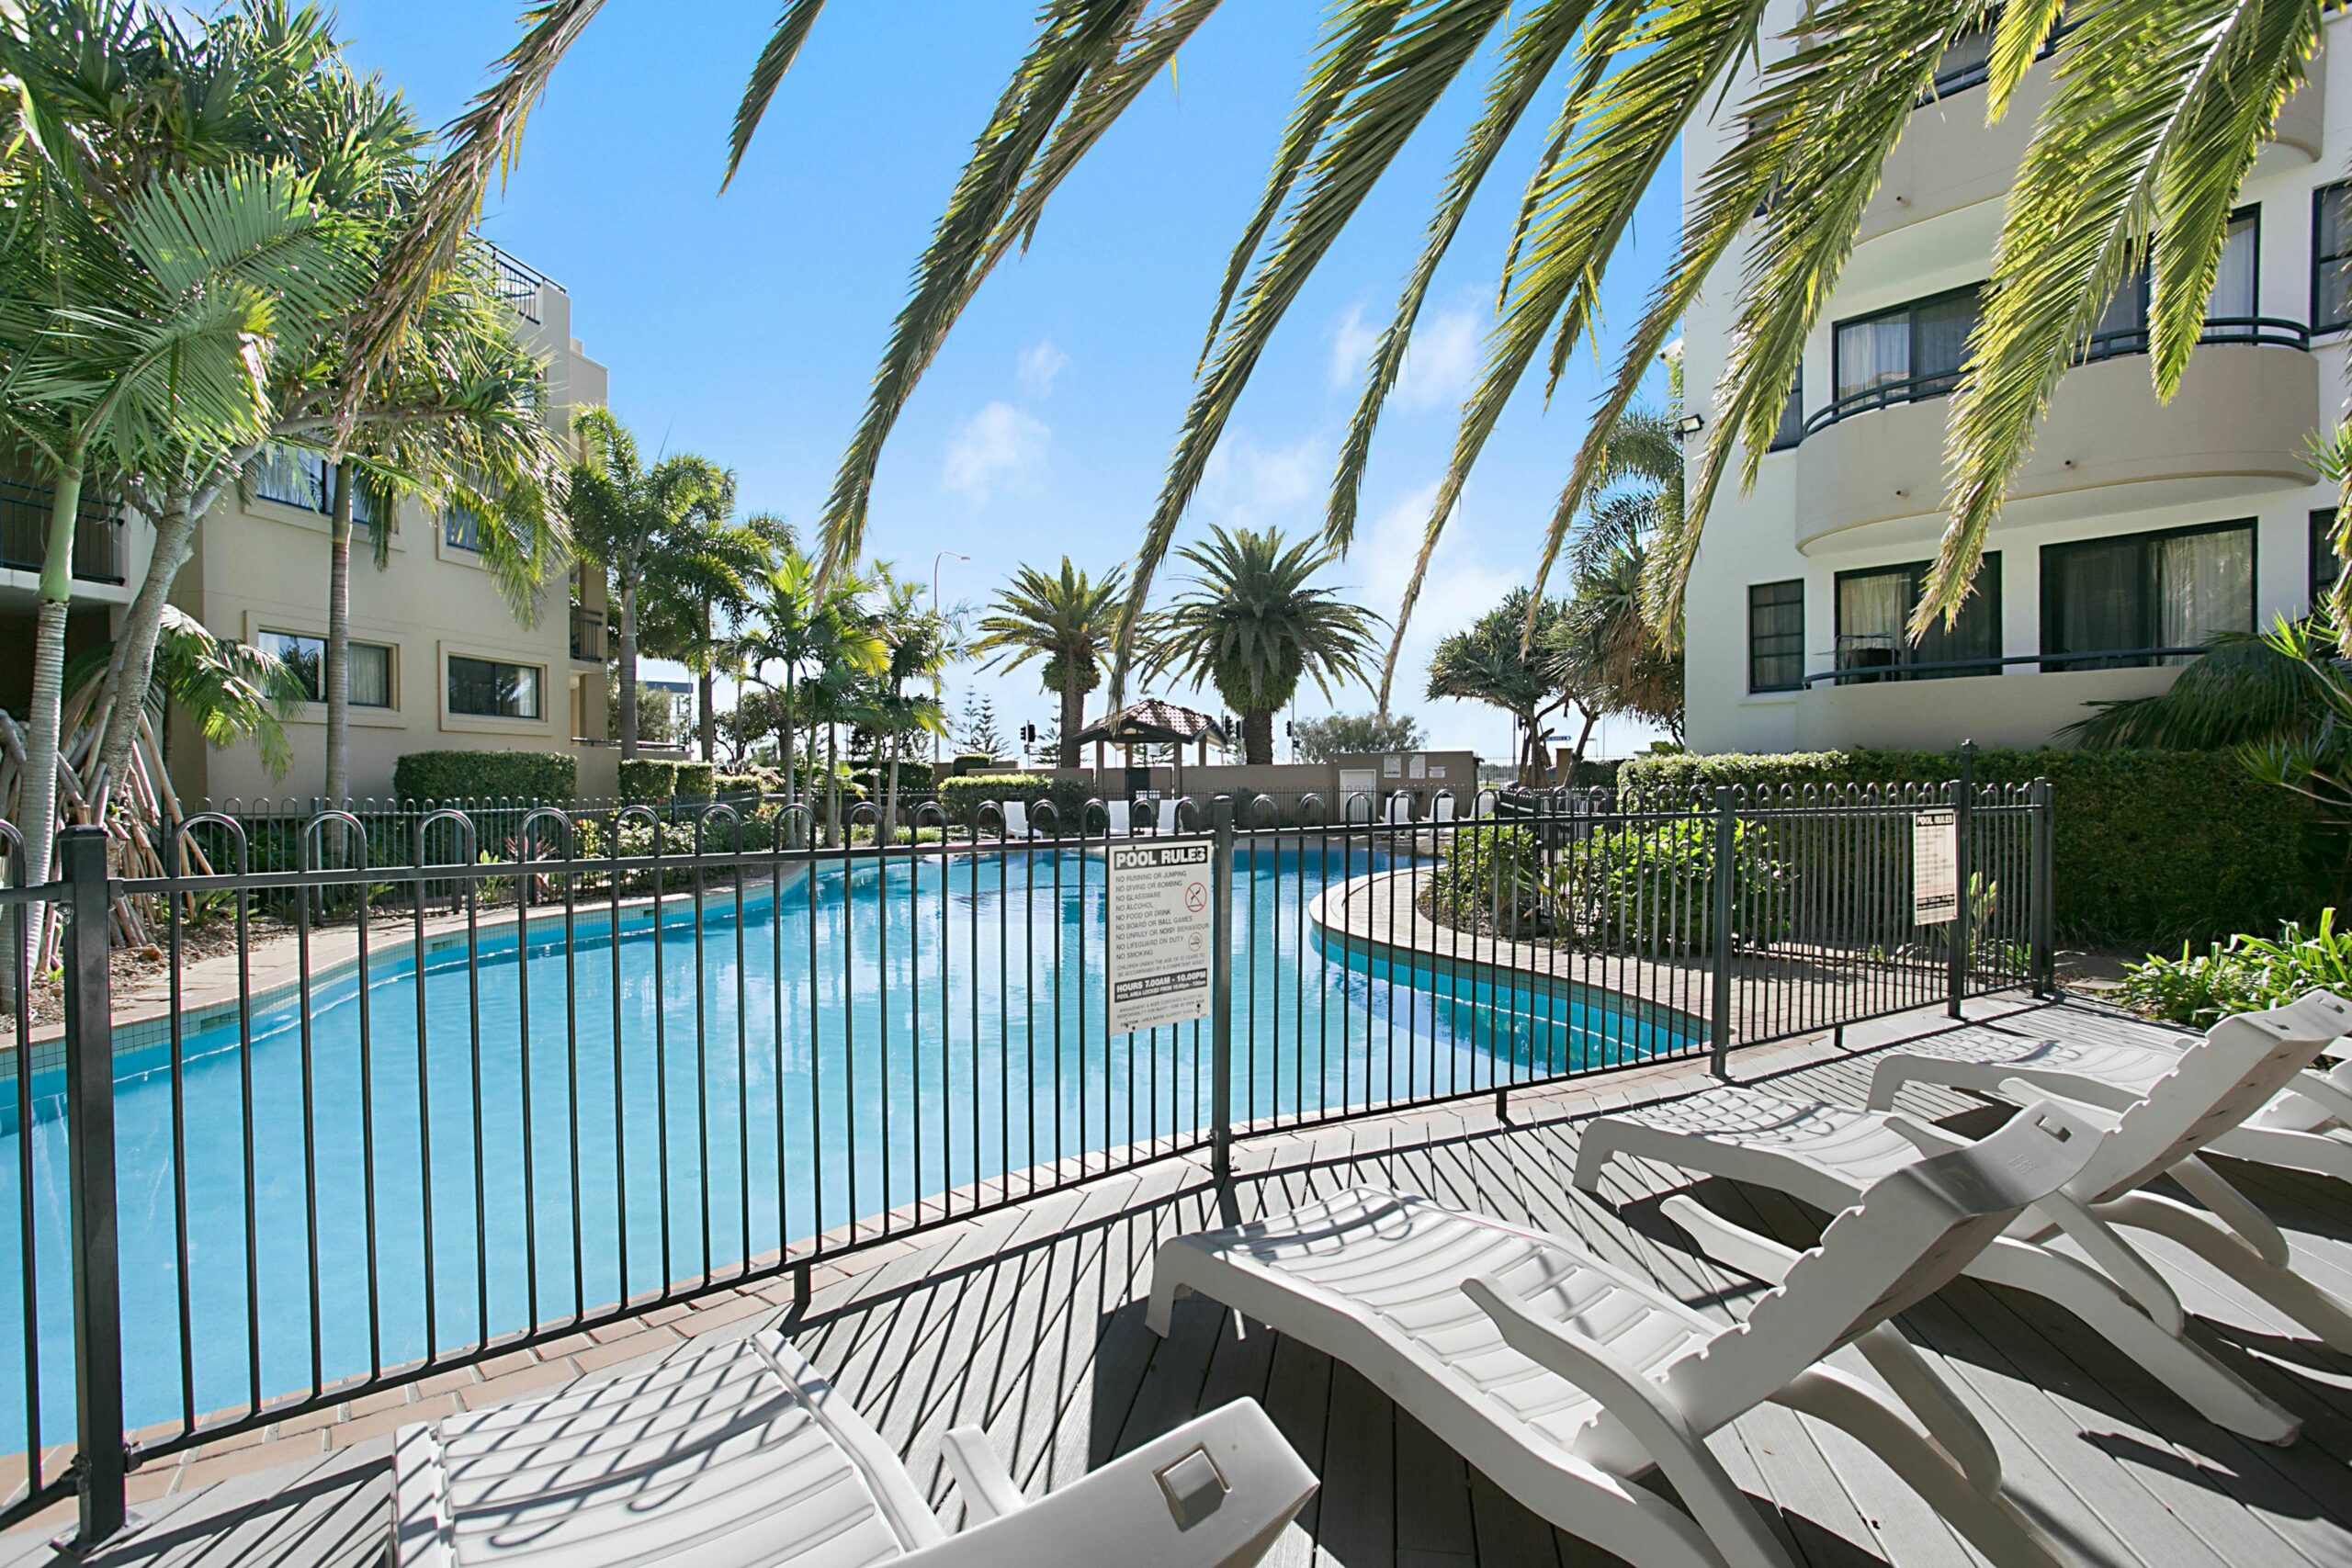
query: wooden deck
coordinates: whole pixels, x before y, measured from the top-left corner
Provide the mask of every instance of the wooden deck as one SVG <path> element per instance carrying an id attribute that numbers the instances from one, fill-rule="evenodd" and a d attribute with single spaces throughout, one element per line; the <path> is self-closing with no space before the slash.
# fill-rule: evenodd
<path id="1" fill-rule="evenodd" d="M 1142 1323 L 1151 1250 L 1161 1238 L 1219 1222 L 1204 1165 L 1172 1159 L 949 1229 L 822 1289 L 795 1331 L 801 1345 L 899 1449 L 946 1521 L 961 1516 L 939 1458 L 941 1434 L 963 1421 L 983 1426 L 1033 1495 L 1201 1411 L 1245 1395 L 1261 1402 L 1324 1483 L 1274 1560 L 1362 1568 L 1589 1563 L 1600 1554 L 1537 1521 L 1347 1368 L 1196 1299 L 1180 1304 L 1173 1337 L 1159 1342 Z M 2185 1292 L 2203 1341 L 2307 1420 L 2301 1442 L 2283 1450 L 2243 1441 L 2203 1422 L 2103 1341 L 2041 1301 L 1962 1280 L 1902 1321 L 1993 1432 L 2017 1495 L 2085 1564 L 2260 1568 L 2352 1562 L 2352 1359 L 2324 1351 L 2250 1298 L 2218 1283 Z M 1696 1068 L 1669 1080 L 1596 1080 L 1570 1093 L 1518 1096 L 1504 1124 L 1486 1102 L 1250 1140 L 1238 1147 L 1236 1201 L 1245 1218 L 1353 1183 L 1385 1184 L 1554 1230 L 1646 1271 L 1705 1312 L 1739 1314 L 1758 1288 L 1699 1258 L 1656 1205 L 1677 1179 L 1657 1168 L 1623 1174 L 1604 1205 L 1573 1192 L 1566 1180 L 1583 1118 L 1627 1101 L 1702 1087 Z M 379 1562 L 389 1533 L 387 1434 L 216 1481 L 192 1461 L 165 1495 L 138 1504 L 147 1529 L 85 1562 L 307 1568 Z M 1717 1437 L 1713 1446 L 1800 1563 L 1963 1564 L 1978 1560 L 1921 1504 L 1844 1435 L 1770 1405 Z M 2286 1227 L 2317 1280 L 2352 1295 L 2352 1195 L 2322 1180 L 2230 1168 Z M 1812 1043 L 1743 1054 L 1739 1076 L 1859 1103 L 1871 1045 L 1943 1027 L 1941 1018 L 1917 1014 L 1849 1035 L 1845 1055 Z M 2147 1028 L 2080 999 L 2044 1007 L 1996 998 L 1968 1027 L 2019 1033 L 2140 1034 Z M 1710 1181 L 1702 1201 L 1802 1243 L 1815 1222 L 1770 1195 Z M 0 1568 L 48 1562 L 51 1524 L 0 1539 Z M 1918 1098 L 1910 1109 L 1984 1117 L 1980 1107 Z M 729 1333 L 773 1319 L 739 1313 Z"/>

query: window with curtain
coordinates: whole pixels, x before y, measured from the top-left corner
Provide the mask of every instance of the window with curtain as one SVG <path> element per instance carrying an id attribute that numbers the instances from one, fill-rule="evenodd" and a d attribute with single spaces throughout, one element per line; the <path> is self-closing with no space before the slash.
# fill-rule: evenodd
<path id="1" fill-rule="evenodd" d="M 2336 515 L 2335 508 L 2312 510 L 2309 515 L 2308 569 L 2310 601 L 2315 609 L 2333 589 L 2343 565 L 2334 547 L 2333 536 Z"/>
<path id="2" fill-rule="evenodd" d="M 346 671 L 347 701 L 354 707 L 390 708 L 392 649 L 385 645 L 352 640 L 347 642 Z M 288 665 L 300 682 L 310 701 L 325 701 L 325 638 L 313 635 L 266 630 L 257 638 L 261 647 Z"/>
<path id="3" fill-rule="evenodd" d="M 1754 693 L 1792 692 L 1803 686 L 1804 583 L 1800 579 L 1750 586 L 1748 593 L 1749 692 Z"/>
<path id="4" fill-rule="evenodd" d="M 541 691 L 545 671 L 538 666 L 453 655 L 447 659 L 447 707 L 452 715 L 538 720 L 542 716 Z"/>
<path id="5" fill-rule="evenodd" d="M 1834 385 L 1838 405 L 1844 412 L 1948 393 L 1955 383 L 1977 315 L 1977 289 L 1973 287 L 1926 298 L 1872 316 L 1838 323 L 1833 334 Z"/>
<path id="6" fill-rule="evenodd" d="M 1906 630 L 1932 563 L 1923 561 L 1838 574 L 1837 581 L 1837 662 L 1841 684 L 1881 681 L 1937 679 L 1997 673 L 2000 645 L 2001 559 L 1997 552 L 1984 556 L 1972 592 L 1952 626 L 1939 621 L 1915 643 Z"/>
<path id="7" fill-rule="evenodd" d="M 1803 369 L 1801 363 L 1785 400 L 1770 449 L 1775 451 L 1792 447 L 1800 444 L 1804 434 L 1803 391 L 1804 388 Z"/>
<path id="8" fill-rule="evenodd" d="M 2259 208 L 2247 208 L 2233 217 L 2208 302 L 2205 338 L 2209 341 L 2247 337 L 2255 333 L 2248 321 L 2259 314 L 2257 277 L 2259 249 Z M 2093 338 L 2090 358 L 2147 352 L 2151 288 L 2147 270 L 2143 266 L 2109 304 Z"/>
<path id="9" fill-rule="evenodd" d="M 2314 192 L 2313 199 L 2311 326 L 2315 333 L 2333 330 L 2352 322 L 2352 273 L 2347 273 L 2346 261 L 2352 258 L 2352 182 L 2328 186 Z"/>
<path id="10" fill-rule="evenodd" d="M 2185 663 L 2193 654 L 2156 655 L 2153 649 L 2197 649 L 2213 633 L 2225 630 L 2252 631 L 2255 622 L 2255 529 L 2251 520 L 2045 547 L 2042 552 L 2042 668 L 2064 671 Z"/>

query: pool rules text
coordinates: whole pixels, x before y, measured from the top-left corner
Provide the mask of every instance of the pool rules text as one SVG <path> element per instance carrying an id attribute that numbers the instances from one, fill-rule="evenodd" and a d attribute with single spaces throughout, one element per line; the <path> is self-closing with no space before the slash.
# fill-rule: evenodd
<path id="1" fill-rule="evenodd" d="M 1214 917 L 1210 894 L 1212 845 L 1204 840 L 1111 845 L 1108 849 L 1107 926 L 1108 1032 L 1117 1034 L 1204 1018 L 1210 1012 Z"/>

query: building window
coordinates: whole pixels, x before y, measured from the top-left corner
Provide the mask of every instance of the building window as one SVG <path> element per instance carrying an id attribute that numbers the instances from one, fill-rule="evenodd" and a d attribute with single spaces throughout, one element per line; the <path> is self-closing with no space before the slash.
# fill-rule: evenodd
<path id="1" fill-rule="evenodd" d="M 2001 566 L 1998 552 L 1984 557 L 1970 593 L 1952 625 L 1939 619 L 1915 642 L 1909 635 L 1909 622 L 1918 604 L 1931 563 L 1924 561 L 1838 574 L 1836 660 L 1840 684 L 1996 674 L 1999 671 Z"/>
<path id="2" fill-rule="evenodd" d="M 1803 686 L 1804 583 L 1799 579 L 1748 587 L 1748 688 L 1751 693 L 1793 692 Z"/>
<path id="3" fill-rule="evenodd" d="M 384 645 L 349 639 L 346 644 L 346 696 L 351 706 L 387 709 L 392 705 L 391 692 L 392 649 Z M 310 701 L 325 702 L 326 642 L 322 637 L 264 629 L 258 639 L 262 649 L 277 658 L 297 675 Z"/>
<path id="4" fill-rule="evenodd" d="M 2255 623 L 2255 526 L 2250 520 L 2044 547 L 2041 553 L 2043 670 L 2079 670 L 2182 663 L 2191 654 L 2159 655 L 2155 649 L 2199 649 L 2214 632 L 2252 630 Z"/>
<path id="5" fill-rule="evenodd" d="M 1803 407 L 1804 377 L 1802 364 L 1800 364 L 1782 408 L 1781 414 L 1769 450 L 1777 451 L 1792 447 L 1800 444 L 1804 434 L 1804 416 Z"/>
<path id="6" fill-rule="evenodd" d="M 1875 315 L 1838 323 L 1833 335 L 1833 378 L 1837 410 L 1841 415 L 1867 408 L 1947 394 L 1955 384 L 1977 316 L 1978 290 L 1973 285 L 1912 302 Z"/>
<path id="7" fill-rule="evenodd" d="M 2259 310 L 2257 280 L 2259 266 L 2259 207 L 2248 207 L 2233 216 L 2207 306 L 2207 322 L 2200 342 L 2255 338 Z M 2143 265 L 2109 302 L 2092 338 L 2088 359 L 2147 353 L 2151 285 Z"/>
<path id="8" fill-rule="evenodd" d="M 1939 58 L 1933 80 L 1933 96 L 1938 97 L 1984 85 L 1988 80 L 1990 55 L 1996 34 L 1996 14 L 1986 17 L 1983 25 L 1962 35 L 1946 47 Z"/>
<path id="9" fill-rule="evenodd" d="M 462 503 L 453 502 L 444 513 L 444 540 L 448 547 L 473 553 L 481 552 L 480 519 L 472 510 Z"/>
<path id="10" fill-rule="evenodd" d="M 250 481 L 255 497 L 325 515 L 332 514 L 334 466 L 323 456 L 272 444 L 256 459 Z M 356 523 L 373 526 L 373 510 L 365 487 L 354 486 L 353 516 Z"/>
<path id="11" fill-rule="evenodd" d="M 447 659 L 447 707 L 452 715 L 535 720 L 542 718 L 543 668 L 537 666 L 454 655 Z"/>
<path id="12" fill-rule="evenodd" d="M 2314 610 L 2320 607 L 2332 590 L 2342 569 L 2342 562 L 2334 547 L 2333 536 L 2338 513 L 2335 508 L 2314 509 L 2309 514 L 2308 570 L 2310 602 Z"/>
<path id="13" fill-rule="evenodd" d="M 2313 201 L 2311 328 L 2314 332 L 2333 331 L 2352 322 L 2352 275 L 2345 265 L 2352 256 L 2352 182 L 2325 186 L 2314 192 Z"/>

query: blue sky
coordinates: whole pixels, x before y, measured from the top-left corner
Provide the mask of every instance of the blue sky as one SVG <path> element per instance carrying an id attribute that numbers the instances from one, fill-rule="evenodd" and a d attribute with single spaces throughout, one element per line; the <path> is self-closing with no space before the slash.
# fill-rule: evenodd
<path id="1" fill-rule="evenodd" d="M 826 10 L 728 194 L 717 194 L 732 107 L 776 6 L 611 0 L 532 116 L 519 169 L 485 217 L 491 237 L 565 284 L 586 351 L 610 367 L 613 406 L 647 444 L 698 451 L 737 470 L 742 506 L 815 519 L 914 262 L 975 134 L 1029 37 L 1034 6 L 1012 0 L 897 0 Z M 943 547 L 973 558 L 943 563 L 943 600 L 978 604 L 1021 562 L 1107 568 L 1129 555 L 1157 494 L 1228 249 L 1253 205 L 1320 19 L 1319 6 L 1235 0 L 1058 193 L 1031 251 L 1000 267 L 968 311 L 897 428 L 874 490 L 869 550 L 922 580 Z M 1431 196 L 1475 105 L 1484 73 L 1455 86 L 1292 310 L 1238 412 L 1187 524 L 1314 528 L 1368 350 L 1418 250 Z M 1487 328 L 1502 247 L 1541 125 L 1504 162 L 1437 285 L 1368 475 L 1357 547 L 1326 579 L 1385 614 L 1396 608 Z M 1493 709 L 1420 697 L 1429 647 L 1532 576 L 1541 529 L 1583 425 L 1600 367 L 1582 355 L 1547 411 L 1534 388 L 1514 400 L 1448 534 L 1408 640 L 1396 705 L 1419 714 L 1436 741 L 1508 756 L 1509 723 Z M 514 37 L 511 6 L 469 0 L 345 0 L 339 13 L 352 58 L 403 87 L 430 123 L 454 116 Z M 1609 322 L 1631 322 L 1673 239 L 1675 178 L 1655 189 L 1604 304 Z M 1032 673 L 983 674 L 966 667 L 949 677 L 951 715 L 968 686 L 992 694 L 1005 731 L 1052 713 Z M 1368 710 L 1368 691 L 1308 691 L 1296 711 Z M 1645 743 L 1648 732 L 1615 720 L 1602 737 L 1612 753 Z"/>

